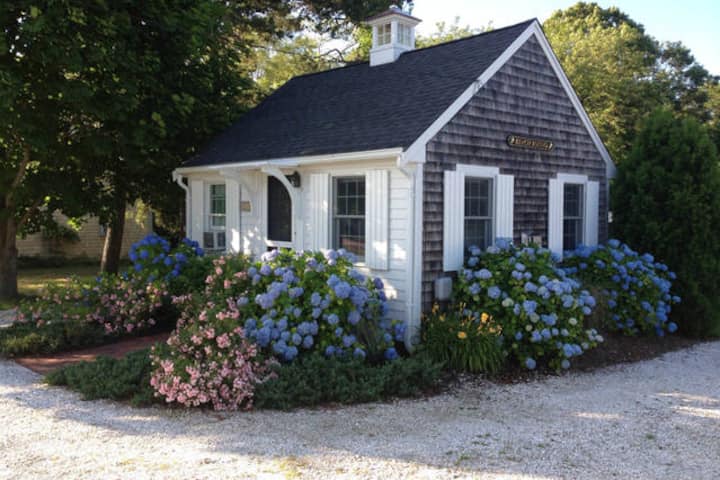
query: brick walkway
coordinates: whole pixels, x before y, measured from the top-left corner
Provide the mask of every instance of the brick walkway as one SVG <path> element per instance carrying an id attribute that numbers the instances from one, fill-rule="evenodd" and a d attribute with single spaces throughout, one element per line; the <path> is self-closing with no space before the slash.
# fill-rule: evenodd
<path id="1" fill-rule="evenodd" d="M 90 361 L 101 355 L 108 356 L 115 358 L 120 358 L 129 352 L 138 350 L 148 348 L 157 342 L 165 342 L 170 334 L 166 332 L 148 336 L 131 338 L 114 343 L 97 347 L 86 349 L 60 353 L 44 356 L 22 357 L 14 359 L 17 363 L 31 370 L 44 375 L 51 371 L 64 366 L 85 361 Z"/>

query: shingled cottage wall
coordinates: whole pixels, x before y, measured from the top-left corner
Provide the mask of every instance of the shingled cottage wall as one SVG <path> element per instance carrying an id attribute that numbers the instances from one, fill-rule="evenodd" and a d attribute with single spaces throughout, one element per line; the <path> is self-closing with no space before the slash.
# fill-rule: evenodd
<path id="1" fill-rule="evenodd" d="M 443 275 L 443 170 L 454 170 L 457 163 L 500 167 L 500 173 L 515 175 L 514 224 L 514 241 L 519 242 L 522 233 L 542 236 L 543 244 L 547 245 L 548 203 L 548 180 L 558 172 L 583 174 L 600 183 L 599 240 L 607 239 L 607 212 L 606 165 L 582 123 L 536 39 L 532 36 L 450 122 L 428 143 L 424 175 L 423 272 L 422 293 L 423 309 L 427 311 L 433 300 L 433 281 Z M 552 140 L 556 146 L 549 153 L 509 147 L 505 141 L 509 133 Z"/>

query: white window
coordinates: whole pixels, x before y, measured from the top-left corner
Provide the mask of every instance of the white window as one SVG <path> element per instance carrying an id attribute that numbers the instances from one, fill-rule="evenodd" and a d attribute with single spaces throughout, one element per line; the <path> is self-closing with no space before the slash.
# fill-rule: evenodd
<path id="1" fill-rule="evenodd" d="M 473 246 L 484 249 L 493 244 L 499 238 L 512 240 L 514 233 L 514 179 L 512 175 L 500 174 L 499 168 L 493 167 L 458 164 L 455 171 L 444 171 L 443 218 L 443 271 L 455 271 L 461 268 L 469 248 Z"/>
<path id="2" fill-rule="evenodd" d="M 584 185 L 568 183 L 564 185 L 563 198 L 563 250 L 566 251 L 574 250 L 584 242 Z"/>
<path id="3" fill-rule="evenodd" d="M 587 176 L 583 175 L 559 173 L 556 178 L 549 179 L 548 210 L 548 248 L 560 256 L 565 251 L 573 250 L 582 245 L 594 246 L 598 244 L 599 221 L 599 181 L 589 181 Z"/>
<path id="4" fill-rule="evenodd" d="M 379 46 L 391 43 L 392 38 L 391 35 L 391 23 L 387 23 L 377 26 L 377 45 Z"/>
<path id="5" fill-rule="evenodd" d="M 398 41 L 402 44 L 408 46 L 412 46 L 412 29 L 408 25 L 402 24 L 398 24 Z"/>
<path id="6" fill-rule="evenodd" d="M 483 250 L 494 243 L 493 188 L 493 180 L 489 178 L 465 177 L 464 190 L 464 248 L 466 257 L 471 247 L 477 247 Z"/>
<path id="7" fill-rule="evenodd" d="M 333 216 L 332 221 L 333 249 L 343 248 L 361 258 L 365 256 L 366 197 L 365 186 L 365 177 L 335 177 L 333 184 Z"/>
<path id="8" fill-rule="evenodd" d="M 226 188 L 224 184 L 214 184 L 209 186 L 209 219 L 208 224 L 210 229 L 225 229 L 226 219 Z"/>
<path id="9" fill-rule="evenodd" d="M 207 228 L 203 236 L 203 245 L 206 250 L 224 250 L 226 246 L 226 237 L 225 233 L 226 223 L 226 188 L 225 184 L 210 184 L 208 187 L 208 193 Z"/>

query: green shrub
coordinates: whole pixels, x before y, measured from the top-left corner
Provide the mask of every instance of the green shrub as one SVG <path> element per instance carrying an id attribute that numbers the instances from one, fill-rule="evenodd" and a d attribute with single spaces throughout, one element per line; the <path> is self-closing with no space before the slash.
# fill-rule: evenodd
<path id="1" fill-rule="evenodd" d="M 106 343 L 109 339 L 105 334 L 104 329 L 99 325 L 81 320 L 68 320 L 62 321 L 45 323 L 39 326 L 33 323 L 16 323 L 6 328 L 0 329 L 0 355 L 10 357 L 25 355 L 46 354 L 100 345 Z"/>
<path id="2" fill-rule="evenodd" d="M 422 346 L 431 358 L 437 362 L 444 364 L 446 368 L 459 371 L 495 373 L 502 367 L 505 360 L 505 356 L 502 345 L 502 341 L 498 334 L 499 329 L 490 316 L 484 313 L 478 318 L 472 315 L 466 315 L 456 309 L 445 312 L 440 311 L 439 307 L 435 305 L 430 313 L 423 318 Z"/>
<path id="3" fill-rule="evenodd" d="M 374 366 L 356 358 L 328 358 L 318 354 L 312 354 L 292 363 L 276 367 L 277 377 L 257 385 L 255 391 L 255 407 L 260 408 L 285 410 L 305 406 L 313 406 L 330 403 L 349 404 L 376 401 L 396 397 L 406 397 L 413 396 L 432 389 L 436 386 L 442 371 L 442 365 L 421 354 Z"/>
<path id="4" fill-rule="evenodd" d="M 85 400 L 108 399 L 123 401 L 129 400 L 136 406 L 148 405 L 154 401 L 154 391 L 150 385 L 150 375 L 152 370 L 148 348 L 127 354 L 120 359 L 102 356 L 93 361 L 80 363 L 60 368 L 47 375 L 44 379 L 48 384 L 58 386 L 65 386 L 80 393 Z"/>
<path id="5" fill-rule="evenodd" d="M 549 250 L 531 246 L 520 249 L 503 241 L 497 246 L 491 246 L 484 252 L 472 247 L 466 266 L 459 274 L 454 286 L 454 301 L 462 311 L 462 315 L 481 320 L 483 314 L 490 315 L 500 328 L 504 347 L 509 356 L 530 369 L 534 369 L 541 359 L 554 369 L 569 368 L 570 359 L 593 347 L 602 339 L 595 330 L 584 328 L 584 317 L 590 315 L 595 304 L 594 298 L 585 290 L 581 290 L 579 282 L 567 276 L 558 266 Z"/>
<path id="6" fill-rule="evenodd" d="M 642 251 L 651 251 L 677 274 L 676 288 L 682 301 L 674 310 L 673 314 L 682 330 L 693 335 L 720 335 L 720 242 L 717 237 L 720 220 L 720 164 L 716 149 L 704 128 L 694 119 L 676 117 L 669 111 L 657 111 L 650 116 L 642 126 L 629 156 L 621 162 L 612 188 L 613 234 Z"/>

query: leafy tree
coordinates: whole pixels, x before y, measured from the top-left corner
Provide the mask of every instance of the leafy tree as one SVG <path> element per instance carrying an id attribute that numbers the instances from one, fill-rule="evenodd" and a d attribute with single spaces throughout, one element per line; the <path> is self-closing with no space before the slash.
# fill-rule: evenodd
<path id="1" fill-rule="evenodd" d="M 293 77 L 304 74 L 322 71 L 343 65 L 344 52 L 338 49 L 328 49 L 324 51 L 319 38 L 307 35 L 298 35 L 293 37 L 278 39 L 256 48 L 255 59 L 255 73 L 256 83 L 261 93 L 266 95 L 278 88 Z"/>
<path id="2" fill-rule="evenodd" d="M 455 17 L 454 21 L 451 25 L 443 21 L 435 23 L 435 31 L 426 36 L 419 34 L 416 38 L 416 44 L 418 48 L 422 48 L 439 44 L 479 34 L 493 29 L 492 23 L 488 23 L 485 27 L 474 28 L 469 25 L 462 25 L 460 22 L 460 17 Z"/>
<path id="3" fill-rule="evenodd" d="M 660 94 L 650 80 L 658 53 L 657 46 L 651 37 L 645 34 L 643 28 L 615 7 L 604 9 L 595 4 L 579 3 L 565 10 L 556 11 L 544 24 L 544 29 L 556 54 L 611 154 L 615 159 L 620 159 L 629 148 L 634 137 L 636 123 L 649 111 L 660 105 Z"/>
<path id="4" fill-rule="evenodd" d="M 112 2 L 9 0 L 0 4 L 0 257 L 0 299 L 16 295 L 16 234 L 29 233 L 49 222 L 55 209 L 73 217 L 93 213 L 109 224 L 105 260 L 107 271 L 117 269 L 125 206 L 139 197 L 153 206 L 178 193 L 168 175 L 205 140 L 258 100 L 259 94 L 251 78 L 250 39 L 270 39 L 298 29 L 304 22 L 315 21 L 333 31 L 367 11 L 387 7 L 388 1 L 357 2 L 317 0 L 218 2 L 214 0 L 149 0 L 141 2 Z"/>
<path id="5" fill-rule="evenodd" d="M 594 3 L 580 2 L 564 10 L 555 11 L 544 23 L 544 29 L 555 52 L 612 156 L 620 162 L 628 152 L 635 136 L 638 122 L 657 107 L 664 106 L 693 115 L 704 122 L 709 120 L 708 101 L 705 86 L 717 82 L 695 59 L 689 50 L 679 42 L 661 43 L 646 33 L 643 26 L 615 7 L 605 9 Z"/>
<path id="6" fill-rule="evenodd" d="M 612 198 L 614 216 L 613 233 L 640 251 L 651 251 L 676 272 L 678 289 L 683 302 L 676 308 L 682 330 L 695 335 L 720 335 L 720 243 L 717 238 L 717 227 L 720 223 L 720 166 L 716 149 L 705 128 L 694 118 L 677 116 L 668 110 L 657 110 L 643 123 L 629 156 L 619 165 Z"/>

